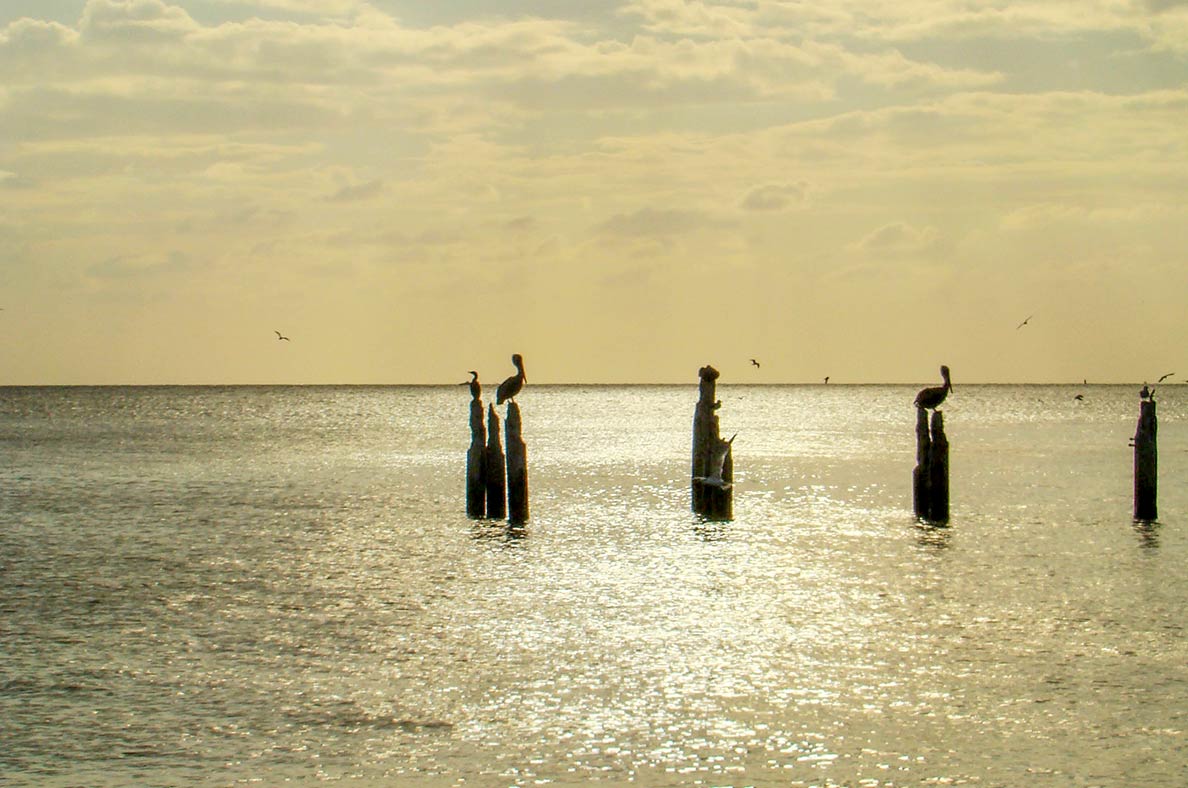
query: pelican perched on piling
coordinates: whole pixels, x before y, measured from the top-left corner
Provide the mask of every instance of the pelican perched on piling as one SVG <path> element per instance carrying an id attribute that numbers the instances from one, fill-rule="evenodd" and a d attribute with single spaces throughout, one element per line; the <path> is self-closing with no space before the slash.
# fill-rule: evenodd
<path id="1" fill-rule="evenodd" d="M 478 379 L 478 372 L 473 370 L 468 372 L 472 377 L 468 383 L 471 396 L 475 400 L 481 399 L 481 385 Z"/>
<path id="2" fill-rule="evenodd" d="M 950 378 L 950 369 L 943 364 L 940 369 L 943 382 L 942 386 L 925 388 L 919 391 L 915 399 L 916 407 L 922 409 L 936 409 L 946 398 L 948 393 L 953 390 Z"/>
<path id="3" fill-rule="evenodd" d="M 515 396 L 519 393 L 526 382 L 526 375 L 524 369 L 523 360 L 521 354 L 514 354 L 511 361 L 517 370 L 517 374 L 507 378 L 497 388 L 497 405 L 509 400 L 514 401 Z"/>
<path id="4" fill-rule="evenodd" d="M 704 485 L 727 490 L 732 487 L 732 483 L 724 481 L 723 476 L 725 461 L 730 452 L 733 441 L 737 436 L 737 432 L 727 441 L 717 440 L 717 444 L 714 448 L 709 462 L 711 474 L 707 476 L 696 476 L 692 479 Z"/>

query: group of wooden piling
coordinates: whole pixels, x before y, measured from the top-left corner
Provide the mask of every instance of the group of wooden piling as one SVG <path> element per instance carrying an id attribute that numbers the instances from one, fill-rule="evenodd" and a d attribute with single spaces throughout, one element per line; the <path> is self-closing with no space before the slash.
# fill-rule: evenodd
<path id="1" fill-rule="evenodd" d="M 506 453 L 500 439 L 499 417 L 492 405 L 488 405 L 484 425 L 484 408 L 481 396 L 472 397 L 470 405 L 471 443 L 467 453 L 467 515 L 474 518 L 502 519 L 506 517 L 510 525 L 520 525 L 527 523 L 529 514 L 526 445 L 522 438 L 522 422 L 519 406 L 513 401 L 508 402 L 505 423 Z"/>
<path id="2" fill-rule="evenodd" d="M 514 401 L 508 402 L 505 423 L 506 454 L 500 440 L 499 418 L 493 405 L 487 406 L 485 426 L 483 401 L 480 394 L 470 402 L 471 445 L 467 453 L 467 514 L 473 518 L 506 519 L 515 526 L 528 522 L 527 452 L 523 438 L 520 409 Z M 692 510 L 705 519 L 730 521 L 733 516 L 733 439 L 721 439 L 718 412 L 721 402 L 716 399 L 716 381 L 721 374 L 709 364 L 699 370 L 699 396 L 694 413 L 691 485 Z M 942 412 L 917 406 L 916 441 L 916 465 L 913 471 L 913 506 L 916 517 L 928 523 L 942 525 L 949 521 L 949 446 Z M 1157 520 L 1157 428 L 1156 405 L 1153 397 L 1143 397 L 1134 442 L 1134 520 L 1148 522 Z"/>

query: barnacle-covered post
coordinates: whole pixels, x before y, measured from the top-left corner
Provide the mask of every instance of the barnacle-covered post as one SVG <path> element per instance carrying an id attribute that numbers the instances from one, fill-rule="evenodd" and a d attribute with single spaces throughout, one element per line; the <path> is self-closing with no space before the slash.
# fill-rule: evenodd
<path id="1" fill-rule="evenodd" d="M 506 495 L 504 454 L 500 437 L 499 420 L 493 406 L 488 405 L 487 432 L 487 444 L 485 452 L 486 487 L 486 516 L 491 519 L 503 519 L 506 515 Z"/>
<path id="2" fill-rule="evenodd" d="M 931 418 L 929 457 L 928 467 L 929 479 L 929 498 L 927 519 L 935 524 L 947 523 L 949 519 L 949 444 L 944 429 L 943 414 L 939 411 L 934 411 Z"/>
<path id="3" fill-rule="evenodd" d="M 520 525 L 527 522 L 529 514 L 527 458 L 526 446 L 522 438 L 522 424 L 520 410 L 515 400 L 508 402 L 505 422 L 508 511 L 508 522 L 513 525 Z"/>
<path id="4" fill-rule="evenodd" d="M 721 373 L 708 364 L 699 370 L 699 398 L 696 406 L 693 427 L 692 468 L 691 479 L 692 508 L 694 512 L 708 519 L 721 520 L 732 520 L 732 482 L 733 476 L 732 437 L 729 442 L 721 439 L 717 411 L 721 404 L 716 398 L 716 382 Z"/>
<path id="5" fill-rule="evenodd" d="M 929 466 L 931 443 L 929 428 L 928 412 L 922 408 L 917 408 L 916 442 L 917 440 L 916 457 L 917 464 L 913 470 L 913 504 L 915 516 L 921 519 L 927 519 L 929 511 L 929 489 L 930 477 Z"/>
<path id="6" fill-rule="evenodd" d="M 483 518 L 486 512 L 486 477 L 485 473 L 486 437 L 483 416 L 483 404 L 481 398 L 475 397 L 470 402 L 470 419 L 471 441 L 467 454 L 466 506 L 468 516 L 474 518 Z"/>
<path id="7" fill-rule="evenodd" d="M 1152 395 L 1150 399 L 1144 398 L 1140 403 L 1140 414 L 1134 439 L 1134 520 L 1153 522 L 1157 519 L 1157 429 L 1156 404 Z"/>

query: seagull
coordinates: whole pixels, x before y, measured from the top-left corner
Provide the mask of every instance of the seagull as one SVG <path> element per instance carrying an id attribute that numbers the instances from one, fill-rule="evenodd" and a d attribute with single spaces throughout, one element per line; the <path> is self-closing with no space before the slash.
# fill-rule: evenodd
<path id="1" fill-rule="evenodd" d="M 1023 326 L 1028 325 L 1029 321 L 1032 319 L 1033 315 L 1029 315 L 1026 319 L 1021 322 L 1016 328 L 1017 330 L 1022 328 Z"/>
<path id="2" fill-rule="evenodd" d="M 704 485 L 726 490 L 731 488 L 732 484 L 723 480 L 722 476 L 726 458 L 730 454 L 733 441 L 737 436 L 737 432 L 727 442 L 719 439 L 710 459 L 712 473 L 708 476 L 697 476 L 692 479 Z"/>
<path id="3" fill-rule="evenodd" d="M 276 333 L 278 341 L 281 340 L 287 341 L 291 341 L 289 337 L 282 335 L 281 332 L 273 330 L 275 334 Z"/>
<path id="4" fill-rule="evenodd" d="M 952 391 L 952 385 L 950 379 L 950 369 L 943 364 L 940 369 L 943 380 L 942 386 L 925 388 L 918 392 L 915 401 L 916 407 L 922 409 L 935 409 L 944 401 L 948 393 Z"/>
<path id="5" fill-rule="evenodd" d="M 1175 375 L 1177 373 L 1167 373 L 1159 378 L 1157 382 L 1157 383 L 1161 383 L 1166 379 Z"/>
<path id="6" fill-rule="evenodd" d="M 523 360 L 521 354 L 513 354 L 512 361 L 517 370 L 517 374 L 507 378 L 497 388 L 497 404 L 501 404 L 506 401 L 510 400 L 514 401 L 514 397 L 519 393 L 526 382 L 526 375 L 524 371 Z"/>
<path id="7" fill-rule="evenodd" d="M 757 368 L 761 367 L 760 363 L 755 359 L 751 357 L 750 362 L 750 363 Z"/>
<path id="8" fill-rule="evenodd" d="M 481 399 L 481 385 L 478 380 L 478 373 L 475 371 L 468 371 L 472 378 L 470 381 L 462 383 L 465 385 L 468 383 L 472 399 L 476 400 Z"/>

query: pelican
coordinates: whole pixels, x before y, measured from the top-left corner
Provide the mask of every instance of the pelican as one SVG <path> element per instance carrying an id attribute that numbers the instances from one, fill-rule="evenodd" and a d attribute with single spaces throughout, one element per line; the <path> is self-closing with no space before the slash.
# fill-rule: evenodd
<path id="1" fill-rule="evenodd" d="M 943 365 L 939 368 L 943 379 L 943 385 L 936 387 L 930 387 L 922 389 L 915 398 L 915 406 L 922 409 L 935 409 L 942 404 L 948 393 L 952 391 L 952 385 L 950 379 L 950 371 L 947 366 Z"/>
<path id="2" fill-rule="evenodd" d="M 526 382 L 526 375 L 524 369 L 523 360 L 520 354 L 514 354 L 511 361 L 517 370 L 517 374 L 505 379 L 497 388 L 497 404 L 501 404 L 506 401 L 510 400 L 514 401 L 514 397 L 519 393 Z"/>
<path id="3" fill-rule="evenodd" d="M 289 337 L 282 335 L 281 332 L 273 330 L 275 334 L 276 333 L 278 341 L 282 340 L 287 341 L 291 341 Z"/>
<path id="4" fill-rule="evenodd" d="M 713 472 L 708 476 L 697 476 L 692 479 L 706 486 L 716 487 L 725 490 L 732 488 L 732 484 L 723 480 L 722 476 L 726 458 L 730 453 L 733 440 L 737 437 L 737 433 L 727 441 L 718 440 L 710 459 L 710 465 Z"/>
<path id="5" fill-rule="evenodd" d="M 751 357 L 750 362 L 750 363 L 757 368 L 761 367 L 760 363 L 755 359 Z"/>
<path id="6" fill-rule="evenodd" d="M 481 385 L 478 379 L 478 373 L 472 370 L 468 372 L 473 378 L 468 382 L 469 388 L 472 398 L 476 400 L 481 399 Z"/>
<path id="7" fill-rule="evenodd" d="M 1026 319 L 1021 322 L 1016 328 L 1017 330 L 1022 328 L 1023 326 L 1028 325 L 1030 320 L 1032 319 L 1033 315 L 1029 315 Z"/>

